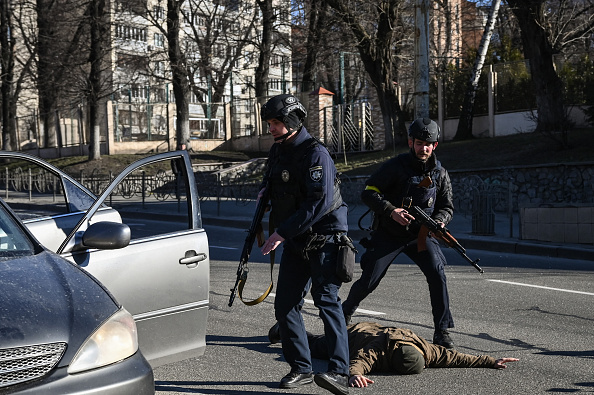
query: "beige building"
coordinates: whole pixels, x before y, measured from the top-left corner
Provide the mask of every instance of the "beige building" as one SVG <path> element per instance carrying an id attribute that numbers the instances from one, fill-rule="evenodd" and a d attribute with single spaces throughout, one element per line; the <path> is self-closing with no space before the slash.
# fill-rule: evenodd
<path id="1" fill-rule="evenodd" d="M 261 13 L 255 2 L 247 0 L 186 0 L 180 14 L 182 51 L 187 60 L 192 92 L 189 103 L 191 143 L 193 150 L 216 149 L 234 136 L 254 135 L 258 131 L 257 104 L 254 88 L 256 68 L 258 64 L 262 25 Z M 166 2 L 158 0 L 109 0 L 110 30 L 109 53 L 104 80 L 109 82 L 104 89 L 105 101 L 100 119 L 103 153 L 163 151 L 175 147 L 175 108 L 167 44 L 167 17 Z M 268 96 L 288 92 L 291 88 L 291 68 L 289 3 L 278 0 L 273 4 L 277 14 L 269 73 Z M 85 154 L 90 139 L 84 100 L 71 108 L 61 105 L 59 116 L 59 141 L 72 148 L 47 147 L 51 152 L 44 156 L 67 155 L 71 152 Z M 18 120 L 19 146 L 43 154 L 43 131 L 36 111 L 38 98 L 32 82 L 27 93 L 20 96 Z M 34 7 L 22 8 L 31 24 L 35 23 Z M 34 32 L 36 26 L 30 26 L 29 32 Z"/>

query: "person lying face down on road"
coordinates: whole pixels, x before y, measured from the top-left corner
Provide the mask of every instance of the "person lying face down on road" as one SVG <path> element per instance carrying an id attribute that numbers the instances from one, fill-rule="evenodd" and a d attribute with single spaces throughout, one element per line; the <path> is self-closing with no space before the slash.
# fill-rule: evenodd
<path id="1" fill-rule="evenodd" d="M 506 363 L 520 360 L 516 358 L 504 358 L 496 359 L 487 355 L 478 356 L 467 354 L 430 343 L 410 330 L 402 328 L 383 326 L 373 322 L 361 322 L 347 326 L 350 353 L 349 382 L 350 387 L 366 387 L 374 381 L 364 376 L 371 373 L 418 374 L 426 368 L 484 368 L 503 369 L 507 367 Z M 325 335 L 307 334 L 312 357 L 320 359 L 328 359 Z M 270 333 L 269 338 L 272 344 L 279 340 L 274 338 L 274 333 Z"/>

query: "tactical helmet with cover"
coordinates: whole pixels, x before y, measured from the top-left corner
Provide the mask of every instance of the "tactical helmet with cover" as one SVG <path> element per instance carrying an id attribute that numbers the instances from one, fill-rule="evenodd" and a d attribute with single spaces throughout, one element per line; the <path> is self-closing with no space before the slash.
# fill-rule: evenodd
<path id="1" fill-rule="evenodd" d="M 428 118 L 417 118 L 410 126 L 408 132 L 409 138 L 416 139 L 432 143 L 437 142 L 439 138 L 440 134 L 440 128 L 435 121 Z"/>
<path id="2" fill-rule="evenodd" d="M 283 123 L 290 132 L 296 130 L 302 125 L 303 121 L 307 115 L 307 111 L 297 98 L 290 94 L 283 94 L 272 97 L 262 106 L 261 115 L 262 120 L 267 121 L 271 119 L 276 119 Z"/>

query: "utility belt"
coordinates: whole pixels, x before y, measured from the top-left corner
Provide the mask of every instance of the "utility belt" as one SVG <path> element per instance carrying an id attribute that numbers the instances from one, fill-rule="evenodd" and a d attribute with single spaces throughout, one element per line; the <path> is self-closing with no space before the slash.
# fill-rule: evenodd
<path id="1" fill-rule="evenodd" d="M 342 282 L 346 283 L 352 281 L 354 273 L 355 259 L 357 251 L 352 240 L 345 232 L 341 232 L 330 235 L 323 235 L 314 233 L 310 231 L 293 239 L 295 246 L 301 253 L 304 260 L 309 260 L 309 251 L 317 251 L 324 247 L 327 242 L 331 240 L 335 245 L 337 249 L 336 268 L 336 275 Z"/>

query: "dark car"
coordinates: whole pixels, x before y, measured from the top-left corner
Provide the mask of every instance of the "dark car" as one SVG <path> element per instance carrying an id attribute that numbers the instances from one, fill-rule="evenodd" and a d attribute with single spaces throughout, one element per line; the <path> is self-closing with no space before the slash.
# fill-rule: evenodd
<path id="1" fill-rule="evenodd" d="M 0 393 L 27 393 L 60 394 L 74 393 L 145 394 L 154 393 L 154 381 L 151 367 L 139 350 L 136 325 L 132 316 L 117 302 L 103 285 L 81 268 L 43 247 L 12 212 L 0 198 Z"/>

